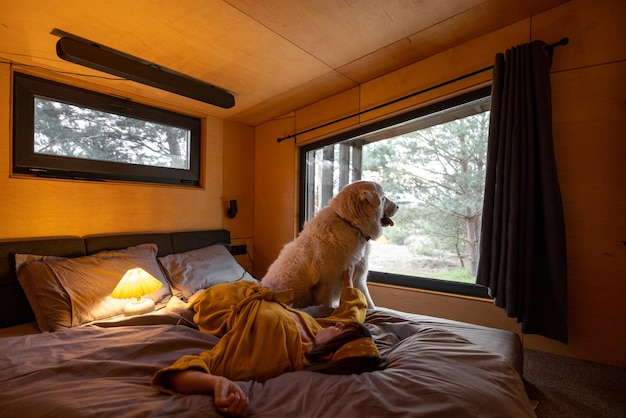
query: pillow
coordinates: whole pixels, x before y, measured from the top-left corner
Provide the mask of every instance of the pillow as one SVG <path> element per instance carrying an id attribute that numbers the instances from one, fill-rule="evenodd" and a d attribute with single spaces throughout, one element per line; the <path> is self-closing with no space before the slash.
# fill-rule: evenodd
<path id="1" fill-rule="evenodd" d="M 185 300 L 199 290 L 208 288 L 216 284 L 242 280 L 257 281 L 246 272 L 237 262 L 224 245 L 214 245 L 186 252 L 172 254 L 158 258 L 166 273 L 171 285 L 173 295 Z"/>
<path id="2" fill-rule="evenodd" d="M 105 251 L 87 256 L 71 258 L 22 254 L 16 254 L 17 277 L 33 310 L 39 327 L 42 332 L 51 332 L 81 325 L 96 320 L 109 318 L 121 314 L 129 299 L 113 299 L 110 294 L 128 269 L 141 267 L 164 284 L 161 288 L 145 296 L 159 303 L 170 295 L 170 287 L 156 259 L 157 251 L 157 244 L 144 244 L 122 250 Z"/>

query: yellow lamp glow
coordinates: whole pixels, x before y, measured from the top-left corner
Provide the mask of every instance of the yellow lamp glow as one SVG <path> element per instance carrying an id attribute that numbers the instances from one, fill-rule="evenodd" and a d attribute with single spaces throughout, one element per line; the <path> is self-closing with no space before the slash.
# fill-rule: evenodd
<path id="1" fill-rule="evenodd" d="M 128 303 L 123 310 L 125 316 L 136 315 L 150 312 L 155 309 L 155 305 L 154 301 L 148 298 L 142 298 L 143 295 L 156 291 L 162 286 L 162 283 L 152 275 L 141 268 L 134 268 L 128 270 L 124 275 L 111 294 L 112 297 L 117 299 L 136 298 L 136 300 Z"/>

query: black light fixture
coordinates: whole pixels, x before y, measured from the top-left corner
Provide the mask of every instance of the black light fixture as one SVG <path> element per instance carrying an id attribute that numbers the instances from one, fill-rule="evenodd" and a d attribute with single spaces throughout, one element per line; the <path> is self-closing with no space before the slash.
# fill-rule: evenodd
<path id="1" fill-rule="evenodd" d="M 235 217 L 238 212 L 237 201 L 235 200 L 230 200 L 229 204 L 229 208 L 227 211 L 227 216 L 232 219 L 235 218 Z"/>
<path id="2" fill-rule="evenodd" d="M 232 94 L 222 89 L 204 82 L 159 66 L 155 64 L 93 42 L 67 33 L 54 28 L 52 34 L 60 37 L 56 45 L 57 55 L 64 60 L 164 90 L 227 109 L 235 106 L 235 100 Z"/>

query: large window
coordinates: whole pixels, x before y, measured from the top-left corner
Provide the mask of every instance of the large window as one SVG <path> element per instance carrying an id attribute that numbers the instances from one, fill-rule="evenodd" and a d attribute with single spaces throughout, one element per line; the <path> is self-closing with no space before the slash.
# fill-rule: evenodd
<path id="1" fill-rule="evenodd" d="M 318 209 L 326 205 L 329 199 L 348 183 L 360 179 L 376 181 L 382 185 L 388 197 L 401 206 L 394 219 L 395 226 L 384 228 L 383 236 L 371 243 L 370 266 L 370 280 L 479 296 L 488 295 L 483 287 L 475 285 L 484 187 L 490 100 L 490 87 L 467 94 L 314 144 L 303 147 L 301 155 L 302 178 L 301 223 L 312 218 Z"/>
<path id="2" fill-rule="evenodd" d="M 189 185 L 199 185 L 200 131 L 200 119 L 77 88 L 22 74 L 16 73 L 14 77 L 14 123 L 13 172 L 50 177 L 99 180 L 119 180 Z"/>

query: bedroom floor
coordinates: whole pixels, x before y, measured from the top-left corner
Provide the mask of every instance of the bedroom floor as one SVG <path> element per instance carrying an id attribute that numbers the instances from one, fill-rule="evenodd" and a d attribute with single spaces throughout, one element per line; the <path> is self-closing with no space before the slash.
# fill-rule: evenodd
<path id="1" fill-rule="evenodd" d="M 524 350 L 524 375 L 528 394 L 531 399 L 539 402 L 536 411 L 539 418 L 622 418 L 626 417 L 626 368 L 614 367 L 565 357 L 533 350 Z"/>

